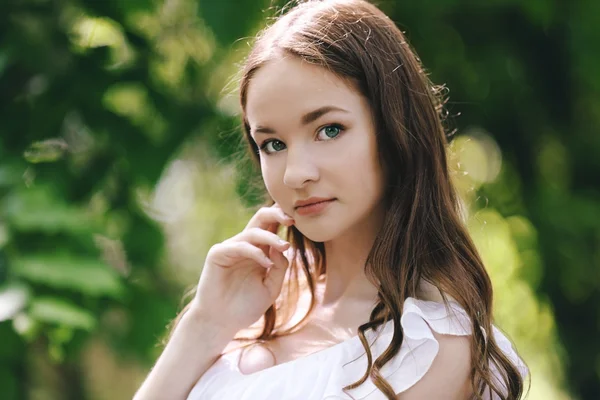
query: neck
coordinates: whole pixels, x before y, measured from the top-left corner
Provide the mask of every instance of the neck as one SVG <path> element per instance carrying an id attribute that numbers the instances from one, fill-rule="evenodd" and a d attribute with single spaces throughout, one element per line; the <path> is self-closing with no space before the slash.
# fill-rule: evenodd
<path id="1" fill-rule="evenodd" d="M 324 279 L 324 288 L 320 302 L 321 306 L 326 307 L 339 306 L 345 304 L 356 304 L 356 302 L 370 302 L 374 304 L 377 298 L 377 288 L 367 278 L 365 274 L 365 264 L 369 253 L 372 247 L 381 222 L 380 218 L 371 217 L 364 224 L 358 224 L 352 229 L 332 240 L 324 243 L 326 258 L 326 273 Z"/>

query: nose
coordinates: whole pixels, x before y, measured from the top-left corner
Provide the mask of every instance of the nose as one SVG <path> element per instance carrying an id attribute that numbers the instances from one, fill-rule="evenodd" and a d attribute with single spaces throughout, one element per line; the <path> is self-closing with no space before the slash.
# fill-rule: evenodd
<path id="1" fill-rule="evenodd" d="M 312 181 L 317 181 L 319 178 L 319 170 L 309 152 L 305 149 L 296 148 L 292 149 L 288 146 L 286 161 L 286 167 L 283 181 L 289 188 L 298 189 L 303 188 L 306 184 Z"/>

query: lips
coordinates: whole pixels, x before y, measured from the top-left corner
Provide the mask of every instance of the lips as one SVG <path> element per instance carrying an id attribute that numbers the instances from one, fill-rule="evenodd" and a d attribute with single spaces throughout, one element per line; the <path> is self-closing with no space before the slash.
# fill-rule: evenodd
<path id="1" fill-rule="evenodd" d="M 332 198 L 333 199 L 327 199 L 318 201 L 314 201 L 302 206 L 296 207 L 295 211 L 298 215 L 303 216 L 316 216 L 321 214 L 325 212 L 329 207 L 336 199 Z"/>
<path id="2" fill-rule="evenodd" d="M 294 208 L 297 209 L 308 206 L 316 204 L 331 201 L 336 199 L 334 198 L 313 197 L 307 199 L 298 201 L 294 204 Z"/>

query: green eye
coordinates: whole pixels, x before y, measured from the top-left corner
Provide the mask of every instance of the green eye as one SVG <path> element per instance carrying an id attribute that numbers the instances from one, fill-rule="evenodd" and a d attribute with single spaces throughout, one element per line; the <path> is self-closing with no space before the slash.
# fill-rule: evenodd
<path id="1" fill-rule="evenodd" d="M 320 138 L 326 140 L 329 139 L 334 139 L 338 137 L 342 131 L 342 127 L 337 125 L 329 125 L 324 127 L 319 131 L 320 136 L 322 134 L 326 135 L 323 137 Z"/>
<path id="2" fill-rule="evenodd" d="M 327 136 L 329 137 L 333 137 L 337 136 L 340 132 L 340 131 L 339 127 L 335 126 L 327 126 L 324 131 Z"/>
<path id="3" fill-rule="evenodd" d="M 272 143 L 272 146 L 275 151 L 279 151 L 284 149 L 285 147 L 285 145 L 280 141 L 274 141 L 270 143 Z"/>
<path id="4" fill-rule="evenodd" d="M 282 142 L 278 140 L 270 140 L 263 144 L 262 149 L 266 151 L 267 154 L 271 153 L 278 152 L 284 149 L 285 149 L 285 144 Z"/>

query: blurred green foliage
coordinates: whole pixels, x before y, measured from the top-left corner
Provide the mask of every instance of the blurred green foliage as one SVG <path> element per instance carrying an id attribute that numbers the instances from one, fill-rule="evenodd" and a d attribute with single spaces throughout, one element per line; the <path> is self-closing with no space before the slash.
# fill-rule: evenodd
<path id="1" fill-rule="evenodd" d="M 130 397 L 159 350 L 155 345 L 179 307 L 183 289 L 195 283 L 202 263 L 203 251 L 243 227 L 247 214 L 237 195 L 253 200 L 247 184 L 251 171 L 245 167 L 236 179 L 230 164 L 239 148 L 233 77 L 253 35 L 273 12 L 269 1 L 117 0 L 3 0 L 0 4 L 0 386 L 3 399 L 42 398 L 72 399 Z M 496 311 L 499 325 L 509 333 L 532 368 L 532 399 L 600 399 L 600 134 L 600 53 L 591 49 L 600 39 L 600 2 L 589 0 L 573 2 L 495 0 L 481 3 L 463 0 L 398 1 L 383 0 L 378 3 L 406 33 L 436 83 L 445 83 L 450 90 L 448 125 L 459 129 L 451 151 L 457 184 L 469 207 L 469 227 L 498 289 Z M 129 384 L 98 371 L 117 367 Z M 105 392 L 108 378 L 114 392 Z"/>

